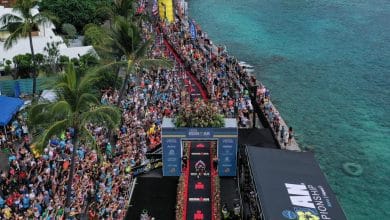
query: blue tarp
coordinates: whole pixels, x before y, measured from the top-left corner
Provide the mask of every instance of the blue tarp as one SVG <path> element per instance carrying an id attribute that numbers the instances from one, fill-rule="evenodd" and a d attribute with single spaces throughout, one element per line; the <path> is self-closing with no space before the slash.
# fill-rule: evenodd
<path id="1" fill-rule="evenodd" d="M 18 111 L 23 104 L 24 104 L 23 100 L 19 99 L 20 98 L 15 98 L 3 96 L 0 96 L 0 126 L 4 126 L 7 125 L 12 118 Z"/>

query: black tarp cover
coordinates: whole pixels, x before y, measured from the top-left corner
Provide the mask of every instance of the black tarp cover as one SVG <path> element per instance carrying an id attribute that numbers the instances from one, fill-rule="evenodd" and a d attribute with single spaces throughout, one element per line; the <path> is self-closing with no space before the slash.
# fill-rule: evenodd
<path id="1" fill-rule="evenodd" d="M 271 132 L 273 132 L 268 128 L 259 129 L 255 128 L 251 128 L 249 129 L 238 129 L 238 143 L 241 147 L 241 145 L 246 145 L 262 147 L 273 148 L 278 148 L 278 146 Z"/>
<path id="2" fill-rule="evenodd" d="M 345 215 L 327 181 L 314 157 L 314 154 L 309 152 L 295 152 L 275 149 L 263 148 L 248 146 L 247 151 L 250 165 L 264 216 L 266 220 L 283 220 L 287 219 L 306 220 L 342 220 L 346 219 Z"/>

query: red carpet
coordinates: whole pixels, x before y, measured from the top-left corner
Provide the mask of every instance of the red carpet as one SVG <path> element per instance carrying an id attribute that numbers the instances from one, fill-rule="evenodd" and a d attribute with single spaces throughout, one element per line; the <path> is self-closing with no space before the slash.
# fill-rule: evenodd
<path id="1" fill-rule="evenodd" d="M 211 165 L 210 148 L 210 142 L 200 141 L 191 141 L 189 163 L 189 173 L 187 173 L 188 179 L 188 184 L 187 215 L 186 220 L 208 220 L 212 219 L 212 202 L 211 177 L 210 172 L 212 169 Z M 199 179 L 196 171 L 195 164 L 200 160 L 202 160 L 206 166 L 204 174 L 199 176 Z"/>

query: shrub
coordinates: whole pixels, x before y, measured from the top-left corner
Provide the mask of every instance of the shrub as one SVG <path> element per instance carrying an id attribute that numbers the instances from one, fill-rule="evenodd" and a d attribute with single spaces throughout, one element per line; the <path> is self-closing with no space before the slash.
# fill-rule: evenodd
<path id="1" fill-rule="evenodd" d="M 67 35 L 67 38 L 74 39 L 76 37 L 77 31 L 75 27 L 71 24 L 67 23 L 64 23 L 61 28 L 63 33 Z"/>
<path id="2" fill-rule="evenodd" d="M 181 108 L 177 116 L 174 121 L 176 127 L 216 127 L 216 128 L 224 126 L 224 120 L 223 115 L 219 114 L 217 110 L 217 107 L 205 102 L 202 100 L 198 100 L 193 103 Z"/>

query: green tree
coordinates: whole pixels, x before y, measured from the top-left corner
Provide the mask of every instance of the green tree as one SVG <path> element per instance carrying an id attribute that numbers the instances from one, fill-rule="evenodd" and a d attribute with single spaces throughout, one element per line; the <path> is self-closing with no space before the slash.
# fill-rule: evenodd
<path id="1" fill-rule="evenodd" d="M 67 35 L 65 36 L 70 39 L 75 39 L 77 34 L 77 31 L 74 25 L 68 23 L 64 23 L 63 25 L 62 23 L 62 28 L 61 28 L 63 33 Z"/>
<path id="2" fill-rule="evenodd" d="M 98 9 L 104 5 L 109 5 L 112 0 L 43 0 L 40 5 L 42 10 L 46 10 L 51 11 L 60 19 L 56 24 L 57 27 L 61 27 L 63 23 L 68 23 L 74 25 L 79 33 L 81 33 L 85 25 L 89 23 L 102 24 L 108 17 L 108 15 L 103 13 L 97 13 Z"/>
<path id="3" fill-rule="evenodd" d="M 38 0 L 17 0 L 14 6 L 13 10 L 17 14 L 10 14 L 12 13 L 4 14 L 0 19 L 0 23 L 6 26 L 4 27 L 10 31 L 9 37 L 6 40 L 4 44 L 4 48 L 7 49 L 11 48 L 19 39 L 27 37 L 29 38 L 30 47 L 32 58 L 33 65 L 31 69 L 32 73 L 33 83 L 33 96 L 36 92 L 36 76 L 37 78 L 36 69 L 35 56 L 34 49 L 33 45 L 32 32 L 38 29 L 39 25 L 41 25 L 49 22 L 49 15 L 42 13 L 32 14 L 31 9 L 38 4 Z"/>
<path id="4" fill-rule="evenodd" d="M 21 55 L 15 55 L 17 56 L 13 57 L 13 62 L 15 65 L 15 70 L 16 68 L 14 79 L 16 79 L 20 77 L 22 78 L 26 78 L 30 77 L 29 74 L 32 67 L 32 58 L 31 54 L 23 54 L 25 55 L 19 54 Z"/>
<path id="5" fill-rule="evenodd" d="M 11 75 L 12 71 L 12 70 L 11 66 L 12 62 L 13 61 L 7 60 L 6 59 L 4 69 L 5 75 Z M 14 74 L 12 74 L 12 76 L 15 80 L 14 75 Z"/>
<path id="6" fill-rule="evenodd" d="M 129 21 L 130 21 L 139 25 L 142 24 L 139 22 L 149 20 L 148 16 L 147 16 L 143 14 L 138 14 L 136 13 L 137 5 L 137 1 L 133 0 L 113 0 L 111 5 L 107 6 L 104 6 L 98 9 L 98 13 L 106 14 L 109 16 L 110 22 L 110 26 L 111 28 L 113 21 L 115 24 L 115 19 L 119 17 L 122 17 Z"/>
<path id="7" fill-rule="evenodd" d="M 64 55 L 60 55 L 59 60 L 59 66 L 61 71 L 63 71 L 64 68 L 67 63 L 69 63 L 70 59 L 69 57 Z"/>
<path id="8" fill-rule="evenodd" d="M 91 45 L 96 49 L 98 50 L 103 47 L 109 36 L 108 37 L 107 31 L 103 27 L 93 24 L 89 24 L 85 27 L 84 36 L 84 45 Z"/>
<path id="9" fill-rule="evenodd" d="M 59 48 L 58 47 L 60 44 L 60 42 L 56 42 L 52 41 L 53 42 L 48 42 L 44 48 L 44 50 L 47 54 L 46 58 L 46 62 L 49 66 L 50 67 L 47 72 L 55 73 L 57 70 L 58 65 L 58 61 L 60 54 Z"/>
<path id="10" fill-rule="evenodd" d="M 66 210 L 69 210 L 73 179 L 75 164 L 75 158 L 78 145 L 81 137 L 88 137 L 92 140 L 91 132 L 86 128 L 89 123 L 105 126 L 110 129 L 115 129 L 118 125 L 120 121 L 120 113 L 118 109 L 113 106 L 101 105 L 96 91 L 92 89 L 95 82 L 99 80 L 96 74 L 89 73 L 82 77 L 77 75 L 72 63 L 69 63 L 64 74 L 61 75 L 55 84 L 58 100 L 52 103 L 42 103 L 34 104 L 29 110 L 28 114 L 29 122 L 34 127 L 34 141 L 38 150 L 41 151 L 45 147 L 49 140 L 54 135 L 59 135 L 68 128 L 74 128 L 73 139 L 74 146 L 71 157 L 71 166 L 67 186 L 67 193 L 65 205 Z"/>
<path id="11" fill-rule="evenodd" d="M 111 20 L 114 20 L 115 17 L 119 16 L 123 17 L 127 19 L 130 18 L 135 15 L 136 7 L 135 0 L 112 0 L 112 4 L 100 7 L 98 11 L 100 13 L 108 14 Z"/>
<path id="12" fill-rule="evenodd" d="M 167 60 L 163 59 L 151 59 L 147 57 L 147 52 L 152 42 L 152 39 L 144 41 L 142 38 L 142 34 L 140 28 L 135 24 L 127 20 L 123 17 L 117 17 L 113 26 L 110 35 L 110 40 L 108 41 L 106 54 L 117 59 L 113 62 L 105 66 L 118 66 L 125 70 L 125 78 L 120 91 L 118 101 L 118 106 L 123 98 L 124 93 L 131 74 L 135 73 L 138 68 L 160 67 L 158 66 L 166 67 L 170 67 L 172 63 Z"/>
<path id="13" fill-rule="evenodd" d="M 45 61 L 45 56 L 43 54 L 39 53 L 35 54 L 35 60 L 37 67 L 36 66 L 37 72 L 37 76 L 39 76 L 40 72 L 43 68 L 41 67 L 44 65 Z"/>

